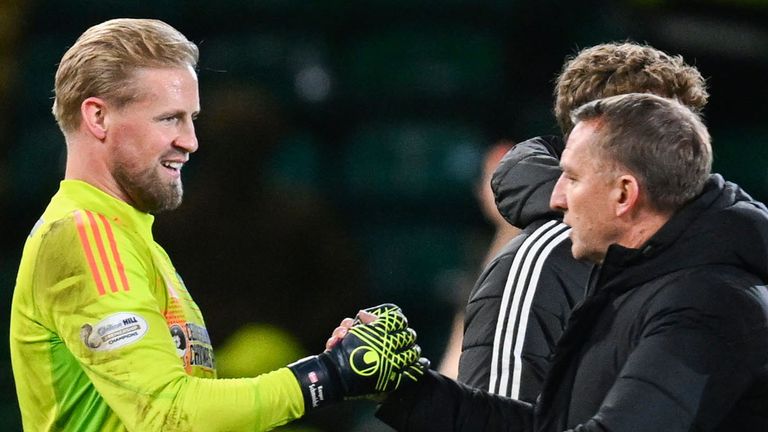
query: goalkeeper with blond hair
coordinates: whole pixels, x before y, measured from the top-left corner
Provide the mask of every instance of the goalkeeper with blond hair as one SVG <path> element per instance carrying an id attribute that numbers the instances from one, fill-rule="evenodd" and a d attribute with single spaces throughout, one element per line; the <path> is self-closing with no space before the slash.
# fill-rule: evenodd
<path id="1" fill-rule="evenodd" d="M 64 55 L 56 72 L 54 114 L 68 146 L 65 178 L 28 237 L 23 252 L 12 302 L 10 341 L 12 363 L 24 430 L 120 431 L 268 430 L 338 401 L 388 392 L 423 372 L 416 336 L 398 307 L 385 304 L 360 313 L 357 325 L 348 331 L 343 341 L 324 352 L 255 378 L 217 380 L 215 359 L 203 316 L 163 248 L 155 242 L 152 234 L 153 214 L 178 207 L 183 196 L 181 169 L 198 147 L 194 122 L 200 110 L 196 69 L 198 47 L 165 22 L 145 19 L 114 19 L 89 28 Z"/>

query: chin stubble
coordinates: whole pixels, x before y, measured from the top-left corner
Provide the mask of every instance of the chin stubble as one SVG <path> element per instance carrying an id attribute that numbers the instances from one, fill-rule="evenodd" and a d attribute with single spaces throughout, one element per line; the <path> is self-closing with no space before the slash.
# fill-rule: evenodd
<path id="1" fill-rule="evenodd" d="M 180 178 L 177 182 L 163 183 L 156 168 L 149 168 L 141 172 L 133 174 L 129 173 L 127 169 L 119 168 L 115 170 L 114 176 L 126 191 L 133 201 L 133 206 L 141 211 L 154 214 L 175 209 L 181 204 L 183 196 L 183 188 Z"/>

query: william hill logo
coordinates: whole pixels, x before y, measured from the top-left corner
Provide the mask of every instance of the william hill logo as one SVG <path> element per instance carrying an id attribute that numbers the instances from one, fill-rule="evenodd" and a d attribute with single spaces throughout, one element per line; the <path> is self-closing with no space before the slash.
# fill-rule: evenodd
<path id="1" fill-rule="evenodd" d="M 111 315 L 94 325 L 88 323 L 84 323 L 81 328 L 80 335 L 83 342 L 88 348 L 94 351 L 106 351 L 111 350 L 134 343 L 141 339 L 148 332 L 148 325 L 145 319 L 139 315 L 131 312 L 121 312 Z"/>

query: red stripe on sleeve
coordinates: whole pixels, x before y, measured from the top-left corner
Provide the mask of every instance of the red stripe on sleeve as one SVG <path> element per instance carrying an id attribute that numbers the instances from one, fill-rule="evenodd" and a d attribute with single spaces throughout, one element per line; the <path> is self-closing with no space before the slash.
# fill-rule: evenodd
<path id="1" fill-rule="evenodd" d="M 111 226 L 109 222 L 105 216 L 99 214 L 99 216 L 105 229 L 112 253 L 115 260 L 118 273 L 124 289 L 125 291 L 129 291 L 129 286 L 124 266 L 120 257 L 117 247 L 116 243 Z"/>
<path id="2" fill-rule="evenodd" d="M 104 295 L 105 291 L 98 268 L 95 261 L 87 236 L 84 225 L 84 222 L 80 211 L 75 211 L 74 214 L 76 221 L 76 225 L 80 240 L 84 250 L 89 267 L 90 267 L 93 278 L 96 284 L 99 295 Z"/>
<path id="3" fill-rule="evenodd" d="M 105 270 L 110 286 L 111 292 L 117 292 L 118 290 L 117 284 L 113 274 L 103 241 L 102 240 L 98 225 L 91 211 L 85 211 L 90 223 L 90 225 L 101 261 Z"/>

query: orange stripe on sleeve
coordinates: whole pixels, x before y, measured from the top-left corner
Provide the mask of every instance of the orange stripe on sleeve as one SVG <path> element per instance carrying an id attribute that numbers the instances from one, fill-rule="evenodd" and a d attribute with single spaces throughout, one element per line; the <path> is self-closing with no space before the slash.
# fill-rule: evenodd
<path id="1" fill-rule="evenodd" d="M 117 292 L 118 290 L 117 284 L 109 261 L 100 232 L 99 227 L 94 217 L 92 212 L 86 210 L 86 214 L 89 220 L 98 252 L 110 286 L 111 292 Z"/>
<path id="2" fill-rule="evenodd" d="M 93 255 L 84 225 L 81 211 L 75 211 L 74 214 L 76 222 L 76 226 L 83 249 L 94 280 L 96 284 L 99 295 L 105 295 L 105 289 L 101 278 L 100 273 Z"/>
<path id="3" fill-rule="evenodd" d="M 122 284 L 125 291 L 129 291 L 129 286 L 124 266 L 121 259 L 117 248 L 117 244 L 115 240 L 114 235 L 109 222 L 105 216 L 98 214 L 104 227 L 106 232 L 108 241 L 110 245 L 111 251 L 115 261 L 117 270 Z"/>

